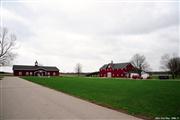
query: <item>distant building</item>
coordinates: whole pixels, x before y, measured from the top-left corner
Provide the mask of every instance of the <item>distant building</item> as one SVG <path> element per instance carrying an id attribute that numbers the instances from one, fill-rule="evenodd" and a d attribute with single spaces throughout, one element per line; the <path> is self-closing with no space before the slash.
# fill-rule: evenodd
<path id="1" fill-rule="evenodd" d="M 39 66 L 37 61 L 36 61 L 34 66 L 20 65 L 13 65 L 13 72 L 14 76 L 59 76 L 59 69 L 57 67 L 51 66 Z"/>
<path id="2" fill-rule="evenodd" d="M 171 72 L 169 71 L 150 71 L 152 72 L 148 72 L 152 78 L 166 79 L 172 78 Z"/>
<path id="3" fill-rule="evenodd" d="M 122 77 L 131 78 L 132 76 L 133 75 L 138 73 L 138 69 L 134 67 L 131 63 L 127 62 L 129 63 L 115 63 L 111 62 L 111 63 L 103 65 L 100 69 L 99 72 L 99 76 L 102 77 Z"/>
<path id="4" fill-rule="evenodd" d="M 152 76 L 171 76 L 171 75 L 170 71 L 150 71 L 152 72 L 147 72 Z"/>
<path id="5" fill-rule="evenodd" d="M 95 72 L 88 73 L 85 75 L 88 77 L 99 77 L 99 71 Z"/>

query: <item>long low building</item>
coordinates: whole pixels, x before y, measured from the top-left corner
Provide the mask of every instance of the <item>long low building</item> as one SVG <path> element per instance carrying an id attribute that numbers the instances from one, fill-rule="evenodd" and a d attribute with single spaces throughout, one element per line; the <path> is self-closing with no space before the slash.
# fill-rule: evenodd
<path id="1" fill-rule="evenodd" d="M 59 76 L 59 69 L 57 67 L 51 66 L 39 66 L 37 61 L 36 61 L 34 66 L 20 65 L 13 65 L 13 72 L 14 76 Z"/>

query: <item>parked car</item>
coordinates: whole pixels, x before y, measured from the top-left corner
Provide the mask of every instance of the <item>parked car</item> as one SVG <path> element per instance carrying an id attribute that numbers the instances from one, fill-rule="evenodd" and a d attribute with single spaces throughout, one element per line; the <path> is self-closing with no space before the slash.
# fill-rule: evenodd
<path id="1" fill-rule="evenodd" d="M 167 75 L 159 75 L 159 79 L 169 79 L 169 76 Z"/>

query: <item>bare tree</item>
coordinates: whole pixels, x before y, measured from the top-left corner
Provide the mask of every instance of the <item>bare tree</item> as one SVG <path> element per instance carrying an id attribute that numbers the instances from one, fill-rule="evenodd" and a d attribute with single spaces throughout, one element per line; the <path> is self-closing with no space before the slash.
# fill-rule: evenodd
<path id="1" fill-rule="evenodd" d="M 177 77 L 179 74 L 180 76 L 180 57 L 176 57 L 176 56 L 169 58 L 171 57 L 167 54 L 166 54 L 162 56 L 161 59 L 160 64 L 161 62 L 161 68 L 166 70 L 167 71 L 168 70 L 171 74 L 173 79 Z"/>
<path id="2" fill-rule="evenodd" d="M 166 71 L 168 71 L 169 70 L 167 66 L 167 64 L 170 59 L 170 58 L 169 54 L 165 54 L 161 57 L 160 64 L 160 68 Z"/>
<path id="3" fill-rule="evenodd" d="M 16 54 L 12 53 L 12 49 L 13 49 L 15 45 L 16 37 L 14 34 L 8 34 L 8 32 L 7 28 L 0 28 L 0 66 L 9 65 L 13 59 L 14 59 L 15 55 Z"/>
<path id="4" fill-rule="evenodd" d="M 76 63 L 75 71 L 78 75 L 79 76 L 82 70 L 82 67 L 80 63 L 78 63 L 77 65 Z"/>
<path id="5" fill-rule="evenodd" d="M 131 64 L 138 69 L 138 73 L 141 78 L 141 72 L 144 71 L 148 70 L 149 69 L 149 65 L 146 61 L 146 59 L 144 55 L 136 54 L 131 58 Z"/>

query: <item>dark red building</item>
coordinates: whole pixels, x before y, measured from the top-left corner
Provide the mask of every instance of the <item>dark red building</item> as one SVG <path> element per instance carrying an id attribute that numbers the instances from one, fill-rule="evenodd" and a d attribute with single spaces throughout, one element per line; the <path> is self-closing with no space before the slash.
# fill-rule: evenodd
<path id="1" fill-rule="evenodd" d="M 14 76 L 59 76 L 59 69 L 57 67 L 49 66 L 38 66 L 38 62 L 36 61 L 34 66 L 20 65 L 13 65 L 13 72 Z"/>
<path id="2" fill-rule="evenodd" d="M 130 63 L 115 63 L 111 62 L 111 63 L 103 65 L 100 69 L 99 72 L 99 76 L 102 77 L 126 77 L 130 78 L 131 76 L 131 74 L 136 73 L 137 73 L 137 69 Z"/>

